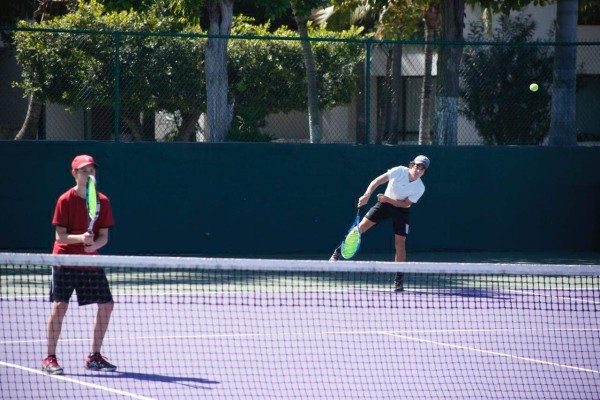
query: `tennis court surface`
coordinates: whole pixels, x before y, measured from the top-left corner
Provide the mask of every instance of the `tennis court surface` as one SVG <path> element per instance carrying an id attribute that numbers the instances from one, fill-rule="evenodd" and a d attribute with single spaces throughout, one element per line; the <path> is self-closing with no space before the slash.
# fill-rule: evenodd
<path id="1" fill-rule="evenodd" d="M 0 253 L 0 317 L 0 385 L 3 399 L 59 398 L 64 399 L 467 399 L 600 399 L 600 265 L 567 265 L 355 262 L 107 256 L 64 256 Z M 114 372 L 92 372 L 82 368 L 89 348 L 96 305 L 79 307 L 74 296 L 65 319 L 57 353 L 63 376 L 47 376 L 39 370 L 46 353 L 46 324 L 50 310 L 48 295 L 52 266 L 104 266 L 116 302 L 102 352 L 118 369 Z M 395 272 L 403 272 L 403 292 L 394 291 Z"/>

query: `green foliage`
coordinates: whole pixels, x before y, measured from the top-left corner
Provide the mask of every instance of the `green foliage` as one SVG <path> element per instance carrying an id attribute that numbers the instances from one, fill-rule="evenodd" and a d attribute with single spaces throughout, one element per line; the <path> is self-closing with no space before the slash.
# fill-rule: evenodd
<path id="1" fill-rule="evenodd" d="M 328 5 L 328 0 L 255 0 L 255 4 L 260 7 L 264 7 L 266 15 L 271 19 L 275 19 L 280 16 L 283 15 L 293 7 L 299 16 L 310 16 L 312 10 Z"/>
<path id="2" fill-rule="evenodd" d="M 101 31 L 131 31 L 164 32 L 186 29 L 183 21 L 165 17 L 151 11 L 141 14 L 134 12 L 106 12 L 101 4 L 93 0 L 88 2 L 81 2 L 74 12 L 41 24 L 43 28 L 95 30 L 91 34 L 83 33 L 18 32 L 15 36 L 17 47 L 17 59 L 23 68 L 23 81 L 19 83 L 26 93 L 36 93 L 39 98 L 70 107 L 90 108 L 96 106 L 113 106 L 116 86 L 115 47 L 115 36 Z M 171 111 L 179 110 L 186 111 L 199 107 L 204 101 L 202 60 L 204 44 L 201 40 L 167 36 L 121 35 L 119 44 L 121 104 L 135 112 L 151 109 Z M 23 21 L 20 26 L 33 26 Z"/>
<path id="3" fill-rule="evenodd" d="M 152 4 L 155 3 L 155 0 L 98 0 L 104 7 L 108 12 L 133 11 L 139 12 L 146 11 L 151 8 Z"/>
<path id="4" fill-rule="evenodd" d="M 319 106 L 323 109 L 328 109 L 340 105 L 350 103 L 356 90 L 356 67 L 357 63 L 364 61 L 365 54 L 363 44 L 357 43 L 323 41 L 313 42 L 312 47 L 319 75 L 318 81 L 319 95 Z M 334 33 L 319 29 L 310 30 L 310 36 L 318 38 L 329 38 L 346 39 L 359 37 L 362 29 L 354 27 L 348 30 Z"/>
<path id="5" fill-rule="evenodd" d="M 388 2 L 390 3 L 383 6 L 379 20 L 378 37 L 382 38 L 399 40 L 409 38 L 416 34 L 420 29 L 425 1 L 421 0 L 397 0 Z"/>
<path id="6" fill-rule="evenodd" d="M 553 55 L 550 48 L 540 45 L 525 45 L 533 36 L 536 23 L 527 17 L 519 16 L 514 19 L 502 15 L 493 36 L 495 42 L 511 42 L 509 44 L 470 46 L 466 48 L 461 68 L 461 93 L 463 104 L 461 111 L 469 120 L 473 122 L 487 145 L 532 145 L 541 144 L 549 130 Z M 480 42 L 485 40 L 485 29 L 482 23 L 475 23 L 470 26 L 469 41 Z M 530 92 L 529 85 L 533 82 L 537 82 L 540 89 L 536 92 Z"/>
<path id="7" fill-rule="evenodd" d="M 234 120 L 234 124 L 242 121 L 247 125 L 253 125 L 255 129 L 264 127 L 267 114 L 298 110 L 303 112 L 307 107 L 307 88 L 305 68 L 300 42 L 296 40 L 275 40 L 251 39 L 249 40 L 231 40 L 229 50 L 229 72 L 230 92 L 235 100 L 235 113 L 242 119 Z M 351 102 L 355 87 L 355 64 L 364 59 L 363 47 L 358 43 L 345 43 L 326 41 L 313 42 L 313 50 L 318 73 L 319 106 L 324 109 Z M 297 33 L 286 28 L 280 28 L 272 32 L 269 24 L 253 25 L 250 18 L 237 18 L 234 23 L 231 34 L 239 35 L 269 37 L 298 37 Z M 355 38 L 360 35 L 360 29 L 353 29 L 348 31 L 333 33 L 322 30 L 312 30 L 309 36 L 317 38 Z"/>
<path id="8" fill-rule="evenodd" d="M 379 39 L 399 40 L 411 38 L 419 31 L 422 24 L 422 17 L 423 11 L 430 2 L 429 0 L 331 0 L 332 7 L 317 12 L 317 23 L 331 25 L 331 29 L 353 25 L 360 23 L 375 31 L 375 36 Z"/>
<path id="9" fill-rule="evenodd" d="M 256 114 L 247 113 L 245 116 L 238 112 L 238 115 L 235 117 L 230 130 L 227 135 L 227 140 L 233 142 L 268 142 L 273 140 L 276 138 L 269 134 L 261 132 L 259 128 L 261 124 Z"/>
<path id="10" fill-rule="evenodd" d="M 495 14 L 500 13 L 507 15 L 512 11 L 516 11 L 521 10 L 525 7 L 530 5 L 539 6 L 543 6 L 556 2 L 553 0 L 466 0 L 465 3 L 470 5 L 479 7 L 483 9 L 491 9 Z"/>
<path id="11" fill-rule="evenodd" d="M 28 94 L 36 94 L 40 100 L 60 104 L 68 108 L 115 107 L 116 71 L 115 55 L 117 43 L 119 47 L 119 100 L 121 115 L 127 119 L 129 127 L 143 111 L 162 111 L 183 116 L 197 114 L 206 109 L 206 93 L 203 61 L 206 39 L 197 35 L 186 36 L 169 32 L 202 33 L 196 28 L 188 26 L 185 20 L 163 15 L 165 0 L 145 12 L 125 11 L 116 12 L 108 11 L 96 0 L 81 0 L 71 14 L 42 23 L 39 27 L 66 30 L 70 32 L 23 31 L 16 33 L 17 59 L 23 69 L 23 80 L 17 84 Z M 233 127 L 229 137 L 233 140 L 270 140 L 270 136 L 259 133 L 268 114 L 306 109 L 306 77 L 301 47 L 297 40 L 232 39 L 228 41 L 229 94 L 235 102 Z M 324 108 L 350 103 L 355 89 L 355 65 L 364 58 L 362 46 L 358 43 L 315 42 L 314 49 L 319 76 L 320 106 Z M 272 32 L 269 24 L 255 26 L 249 18 L 239 18 L 234 25 L 233 34 L 263 36 L 298 37 L 297 33 L 286 28 L 280 28 Z M 311 33 L 314 37 L 350 38 L 359 36 L 360 30 L 355 29 L 334 34 L 318 29 Z M 20 26 L 35 27 L 24 21 Z M 87 32 L 72 32 L 75 28 Z"/>
<path id="12" fill-rule="evenodd" d="M 304 67 L 300 46 L 298 42 L 282 40 L 275 40 L 248 39 L 244 40 L 231 40 L 228 51 L 229 55 L 228 65 L 229 73 L 230 92 L 235 99 L 237 115 L 254 115 L 249 119 L 263 127 L 265 118 L 269 113 L 288 112 L 302 108 L 306 102 L 306 91 Z M 272 33 L 269 32 L 269 24 L 255 26 L 250 24 L 251 20 L 244 18 L 235 21 L 232 30 L 232 34 L 259 36 L 296 36 L 296 34 L 284 28 L 279 29 Z"/>

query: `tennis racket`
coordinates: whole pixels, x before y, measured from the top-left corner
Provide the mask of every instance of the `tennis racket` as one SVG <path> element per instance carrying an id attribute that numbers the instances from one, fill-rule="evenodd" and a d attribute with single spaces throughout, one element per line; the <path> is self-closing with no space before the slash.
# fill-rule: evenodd
<path id="1" fill-rule="evenodd" d="M 361 235 L 359 227 L 360 219 L 360 209 L 358 209 L 356 217 L 346 236 L 341 245 L 340 251 L 344 259 L 349 259 L 353 257 L 360 248 L 361 240 Z"/>
<path id="2" fill-rule="evenodd" d="M 86 203 L 89 221 L 88 230 L 89 234 L 93 232 L 93 226 L 99 215 L 100 209 L 100 203 L 98 198 L 98 194 L 96 186 L 96 181 L 93 176 L 89 176 L 86 183 Z"/>

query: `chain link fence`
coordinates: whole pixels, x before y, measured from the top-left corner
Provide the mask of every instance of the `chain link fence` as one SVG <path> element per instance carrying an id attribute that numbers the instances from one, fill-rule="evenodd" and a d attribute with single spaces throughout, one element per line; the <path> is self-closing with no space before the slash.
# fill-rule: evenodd
<path id="1" fill-rule="evenodd" d="M 446 144 L 448 139 L 438 132 L 440 108 L 448 105 L 439 99 L 453 93 L 456 103 L 452 116 L 456 125 L 455 145 L 539 145 L 547 142 L 550 122 L 553 90 L 553 62 L 556 46 L 542 43 L 494 43 L 477 41 L 481 32 L 472 29 L 468 42 L 460 44 L 382 41 L 330 38 L 310 38 L 315 69 L 306 71 L 307 57 L 298 38 L 239 36 L 212 38 L 227 42 L 226 77 L 207 71 L 205 55 L 209 40 L 207 35 L 43 29 L 1 28 L 13 38 L 0 47 L 0 97 L 3 104 L 0 122 L 0 139 L 189 142 L 226 141 L 247 141 L 379 144 Z M 576 123 L 579 144 L 600 142 L 600 43 L 570 44 L 577 56 Z M 439 59 L 449 47 L 460 55 L 457 84 L 447 83 L 446 92 L 441 91 L 438 77 Z M 209 100 L 216 90 L 226 91 L 226 107 L 217 111 L 226 128 L 222 136 L 211 135 Z M 309 91 L 310 81 L 315 83 L 313 91 Z"/>

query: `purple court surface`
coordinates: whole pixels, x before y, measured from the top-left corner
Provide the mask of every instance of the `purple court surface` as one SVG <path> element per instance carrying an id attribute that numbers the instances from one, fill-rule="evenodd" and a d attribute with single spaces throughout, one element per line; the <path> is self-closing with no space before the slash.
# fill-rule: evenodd
<path id="1" fill-rule="evenodd" d="M 39 370 L 46 351 L 46 323 L 50 306 L 45 296 L 1 298 L 0 377 L 1 399 L 10 399 L 328 399 L 600 399 L 600 295 L 597 289 L 511 290 L 434 290 L 409 288 L 400 294 L 385 290 L 331 292 L 327 297 L 321 291 L 296 293 L 286 292 L 254 294 L 222 293 L 189 297 L 175 293 L 158 295 L 117 295 L 113 316 L 102 352 L 119 370 L 109 373 L 87 371 L 82 367 L 89 344 L 96 305 L 80 307 L 72 300 L 58 347 L 59 362 L 66 372 L 61 376 L 46 376 Z"/>

